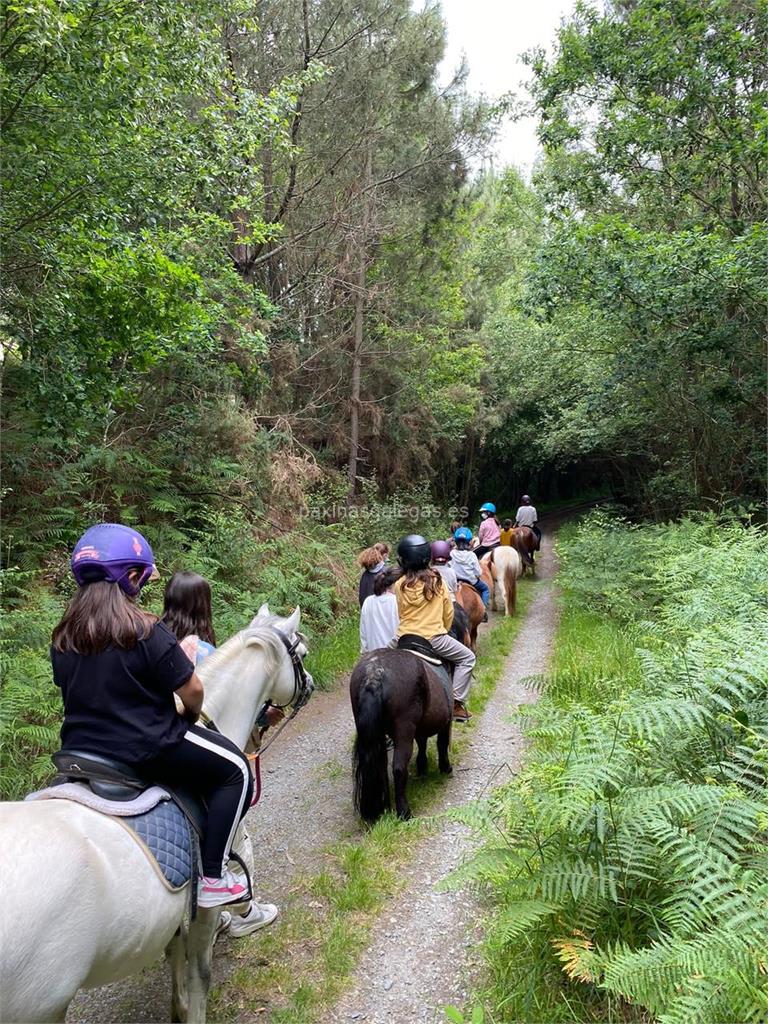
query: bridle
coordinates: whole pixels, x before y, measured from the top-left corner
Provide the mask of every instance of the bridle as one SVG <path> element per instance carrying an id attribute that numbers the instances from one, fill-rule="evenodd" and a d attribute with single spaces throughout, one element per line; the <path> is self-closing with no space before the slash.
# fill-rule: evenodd
<path id="1" fill-rule="evenodd" d="M 303 666 L 302 656 L 298 652 L 299 645 L 303 643 L 306 648 L 306 639 L 302 633 L 296 632 L 294 641 L 276 626 L 271 627 L 280 639 L 291 661 L 294 677 L 294 691 L 289 701 L 282 705 L 277 705 L 268 700 L 259 715 L 268 708 L 272 707 L 282 712 L 289 707 L 293 708 L 289 716 L 283 716 L 284 720 L 264 744 L 261 743 L 261 735 L 258 725 L 258 720 L 251 733 L 251 742 L 255 748 L 257 758 L 266 751 L 286 726 L 308 702 L 314 689 L 314 682 Z"/>
<path id="2" fill-rule="evenodd" d="M 291 661 L 294 674 L 294 691 L 290 700 L 284 705 L 270 704 L 282 710 L 289 706 L 293 706 L 292 717 L 307 703 L 313 691 L 314 685 L 304 667 L 301 655 L 298 652 L 299 645 L 303 644 L 306 648 L 306 639 L 302 633 L 297 632 L 293 641 L 281 630 L 275 626 L 271 627 L 281 640 Z"/>

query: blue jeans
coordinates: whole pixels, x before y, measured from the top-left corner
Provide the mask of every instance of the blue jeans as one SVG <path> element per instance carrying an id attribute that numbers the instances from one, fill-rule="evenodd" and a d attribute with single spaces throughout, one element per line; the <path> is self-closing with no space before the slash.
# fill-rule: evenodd
<path id="1" fill-rule="evenodd" d="M 473 584 L 474 587 L 481 597 L 485 608 L 487 609 L 490 601 L 490 590 L 487 584 L 483 580 L 479 580 Z"/>

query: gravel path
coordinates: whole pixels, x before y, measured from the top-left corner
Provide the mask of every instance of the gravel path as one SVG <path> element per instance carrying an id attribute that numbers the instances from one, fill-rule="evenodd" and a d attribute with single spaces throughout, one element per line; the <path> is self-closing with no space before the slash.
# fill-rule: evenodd
<path id="1" fill-rule="evenodd" d="M 473 842 L 466 827 L 448 820 L 418 847 L 406 872 L 408 883 L 388 912 L 374 927 L 371 943 L 359 962 L 352 986 L 327 1020 L 329 1024 L 363 1020 L 368 1024 L 435 1024 L 446 1021 L 442 1009 L 446 1004 L 462 1005 L 467 999 L 479 959 L 480 909 L 467 893 L 435 892 L 435 885 L 464 860 Z M 536 695 L 521 684 L 524 678 L 546 671 L 556 624 L 557 613 L 551 576 L 555 570 L 549 542 L 540 555 L 536 594 L 529 608 L 525 629 L 520 633 L 507 660 L 506 669 L 473 734 L 472 742 L 436 810 L 458 806 L 506 780 L 518 768 L 523 746 L 518 725 L 509 721 L 510 709 L 533 701 Z"/>
<path id="2" fill-rule="evenodd" d="M 425 844 L 408 870 L 408 889 L 376 926 L 370 948 L 363 957 L 351 991 L 328 1022 L 361 1019 L 401 1024 L 436 1020 L 432 1007 L 461 999 L 464 989 L 460 965 L 471 964 L 474 909 L 463 896 L 431 893 L 431 885 L 459 863 L 469 844 L 463 828 L 449 823 Z M 361 831 L 352 807 L 350 760 L 354 729 L 346 684 L 329 693 L 319 693 L 270 748 L 263 761 L 263 800 L 246 818 L 252 836 L 257 837 L 255 884 L 259 899 L 279 904 L 293 876 L 321 868 L 323 847 L 329 842 Z M 509 707 L 533 699 L 518 680 L 544 670 L 555 621 L 551 584 L 545 581 L 553 572 L 548 543 L 539 558 L 537 593 L 527 613 L 531 623 L 516 643 L 508 661 L 508 668 L 474 733 L 472 743 L 437 809 L 461 804 L 504 778 L 516 765 L 520 750 L 518 730 L 506 721 Z M 111 985 L 80 993 L 70 1006 L 66 1024 L 156 1024 L 169 1020 L 170 978 L 164 963 L 160 962 L 139 975 Z M 236 965 L 237 939 L 218 944 L 212 984 L 222 984 Z M 413 957 L 419 955 L 418 977 L 413 975 Z"/>

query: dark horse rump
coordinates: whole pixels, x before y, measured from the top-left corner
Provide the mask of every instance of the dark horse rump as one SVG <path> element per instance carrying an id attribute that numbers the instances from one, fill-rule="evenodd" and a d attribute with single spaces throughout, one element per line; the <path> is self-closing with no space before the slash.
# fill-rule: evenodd
<path id="1" fill-rule="evenodd" d="M 540 542 L 540 531 L 535 532 L 532 528 L 525 526 L 515 528 L 514 535 L 513 545 L 520 555 L 523 561 L 524 566 L 534 568 L 534 553 L 539 550 Z"/>
<path id="2" fill-rule="evenodd" d="M 393 740 L 393 773 L 396 811 L 399 817 L 406 819 L 412 815 L 406 797 L 407 776 L 414 740 L 418 743 L 417 769 L 422 775 L 427 769 L 426 743 L 429 736 L 436 735 L 440 770 L 445 773 L 452 771 L 448 755 L 452 715 L 452 702 L 438 676 L 422 658 L 406 650 L 381 649 L 363 656 L 353 671 L 350 683 L 350 695 L 357 733 L 353 754 L 354 776 L 354 799 L 357 810 L 366 821 L 374 821 L 391 806 L 389 784 L 386 741 L 388 736 Z"/>
<path id="3" fill-rule="evenodd" d="M 449 634 L 469 648 L 471 645 L 471 635 L 470 618 L 467 612 L 457 599 L 453 601 L 454 617 Z"/>

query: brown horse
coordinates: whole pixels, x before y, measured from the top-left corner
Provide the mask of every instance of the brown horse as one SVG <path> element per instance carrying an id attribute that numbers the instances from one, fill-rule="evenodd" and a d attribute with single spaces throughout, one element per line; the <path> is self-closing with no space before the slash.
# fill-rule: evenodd
<path id="1" fill-rule="evenodd" d="M 416 765 L 418 774 L 425 775 L 427 770 L 427 739 L 436 734 L 440 772 L 450 774 L 452 770 L 448 754 L 453 713 L 453 701 L 436 672 L 420 657 L 406 650 L 385 648 L 365 654 L 356 665 L 350 680 L 350 695 L 357 733 L 353 754 L 355 806 L 364 820 L 372 822 L 391 807 L 390 800 L 386 741 L 389 736 L 394 745 L 392 761 L 396 812 L 399 818 L 406 820 L 412 817 L 406 794 L 408 770 L 415 740 L 418 746 Z"/>
<path id="2" fill-rule="evenodd" d="M 469 583 L 465 581 L 460 581 L 456 600 L 466 613 L 469 621 L 469 641 L 468 645 L 472 651 L 476 652 L 476 646 L 478 627 L 482 621 L 485 613 L 483 602 L 476 589 Z"/>
<path id="3" fill-rule="evenodd" d="M 522 560 L 523 574 L 527 568 L 534 575 L 535 573 L 535 567 L 534 554 L 538 547 L 538 540 L 533 530 L 530 527 L 524 526 L 513 528 L 512 535 L 512 545 L 518 552 Z"/>
<path id="4" fill-rule="evenodd" d="M 481 564 L 486 579 L 485 571 L 491 576 L 491 606 L 494 611 L 503 609 L 505 614 L 510 616 L 515 614 L 516 602 L 517 580 L 522 575 L 522 559 L 516 550 L 509 546 L 499 546 L 484 555 Z"/>

